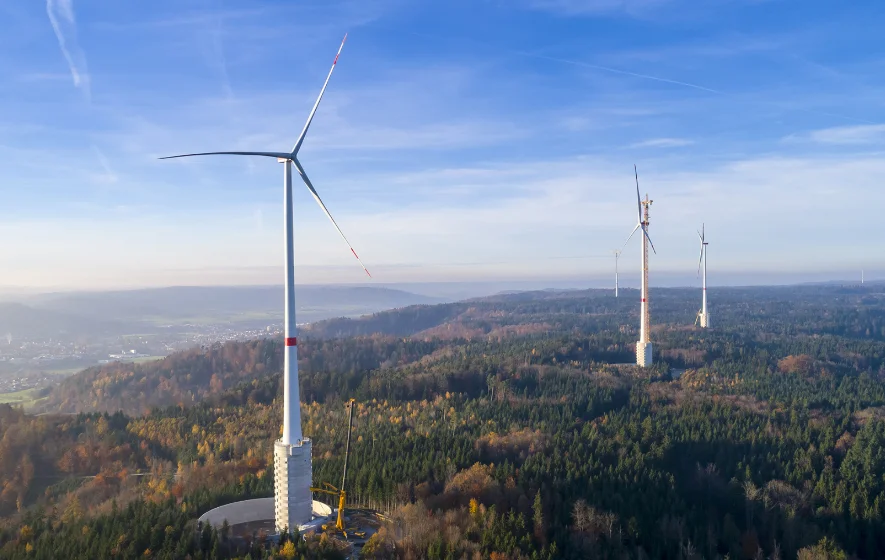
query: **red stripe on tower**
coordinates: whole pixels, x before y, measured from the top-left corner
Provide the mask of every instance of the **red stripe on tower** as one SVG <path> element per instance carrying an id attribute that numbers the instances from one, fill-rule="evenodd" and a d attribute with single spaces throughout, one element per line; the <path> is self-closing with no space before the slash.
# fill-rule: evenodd
<path id="1" fill-rule="evenodd" d="M 645 303 L 643 302 L 646 302 L 646 299 L 644 298 L 642 298 L 641 301 L 641 302 Z"/>
<path id="2" fill-rule="evenodd" d="M 287 347 L 290 346 L 297 346 L 297 337 L 292 337 L 290 338 L 286 338 L 285 341 Z"/>

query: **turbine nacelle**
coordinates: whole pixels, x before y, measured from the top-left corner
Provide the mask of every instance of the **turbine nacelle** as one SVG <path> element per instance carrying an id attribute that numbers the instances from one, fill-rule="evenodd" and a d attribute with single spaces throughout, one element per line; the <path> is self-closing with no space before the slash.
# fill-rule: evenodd
<path id="1" fill-rule="evenodd" d="M 637 224 L 625 242 L 620 251 L 625 247 L 637 230 L 642 229 L 644 237 L 650 245 L 654 253 L 656 254 L 656 250 L 650 237 L 647 229 L 648 223 L 643 221 L 642 208 L 643 202 L 640 195 L 638 179 L 638 172 L 635 164 L 634 167 L 634 171 L 636 183 L 637 204 L 638 216 L 638 222 Z M 651 204 L 646 195 L 646 204 Z"/>
<path id="2" fill-rule="evenodd" d="M 700 276 L 701 268 L 705 255 L 705 251 L 708 244 L 705 240 L 705 226 L 706 225 L 702 224 L 702 229 L 697 232 L 700 242 L 700 251 L 699 258 L 698 271 L 697 275 Z"/>

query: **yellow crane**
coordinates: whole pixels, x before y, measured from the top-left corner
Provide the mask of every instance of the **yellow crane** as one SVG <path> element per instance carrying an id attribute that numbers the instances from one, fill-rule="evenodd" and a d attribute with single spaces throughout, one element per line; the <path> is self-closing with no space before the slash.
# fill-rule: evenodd
<path id="1" fill-rule="evenodd" d="M 345 488 L 350 445 L 353 419 L 353 411 L 355 404 L 355 399 L 350 399 L 347 404 L 349 408 L 349 417 L 348 428 L 344 460 L 343 474 L 340 489 L 328 483 L 322 483 L 328 488 L 311 488 L 311 491 L 335 495 L 339 496 L 338 512 L 337 514 L 336 529 L 343 532 L 344 530 L 343 514 L 345 509 L 346 497 L 346 492 Z"/>

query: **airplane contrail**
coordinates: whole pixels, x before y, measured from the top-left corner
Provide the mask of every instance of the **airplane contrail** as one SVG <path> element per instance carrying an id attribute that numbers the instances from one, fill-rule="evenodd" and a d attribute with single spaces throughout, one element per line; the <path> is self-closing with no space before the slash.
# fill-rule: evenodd
<path id="1" fill-rule="evenodd" d="M 736 95 L 729 92 L 706 87 L 698 84 L 638 73 L 585 62 L 543 55 L 521 51 L 511 51 L 506 51 L 521 56 L 551 61 L 578 66 L 644 79 L 677 85 L 718 95 L 727 96 Z M 865 124 L 878 124 L 878 122 L 844 115 L 790 106 L 790 110 L 816 115 L 842 119 Z M 778 105 L 770 101 L 763 103 L 774 105 Z"/>
<path id="2" fill-rule="evenodd" d="M 699 84 L 624 70 L 577 60 L 549 56 L 523 51 L 514 50 L 470 39 L 460 38 L 460 39 L 500 51 L 519 56 L 578 66 L 631 77 L 675 85 L 722 96 L 735 96 L 735 93 L 708 87 Z M 879 124 L 879 122 L 840 114 L 797 107 L 790 107 L 784 110 L 789 110 L 833 118 L 841 119 L 866 124 Z M 444 37 L 418 33 L 411 30 L 406 33 L 421 37 L 433 39 L 453 39 Z M 781 105 L 772 101 L 763 101 L 758 103 L 781 107 Z"/>
<path id="3" fill-rule="evenodd" d="M 604 66 L 578 61 L 542 55 L 521 51 L 507 51 L 517 55 L 585 67 L 628 76 L 682 86 L 716 94 L 724 95 L 726 92 L 687 82 L 632 72 Z"/>
<path id="4" fill-rule="evenodd" d="M 72 3 L 72 0 L 47 0 L 46 5 L 47 14 L 56 37 L 61 51 L 69 67 L 75 87 L 82 88 L 88 98 L 90 94 L 90 81 L 85 58 L 76 40 L 76 26 Z"/>

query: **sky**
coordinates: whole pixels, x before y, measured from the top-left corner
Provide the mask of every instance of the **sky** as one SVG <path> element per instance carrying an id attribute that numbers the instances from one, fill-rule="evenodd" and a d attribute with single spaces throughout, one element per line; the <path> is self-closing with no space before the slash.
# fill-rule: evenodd
<path id="1" fill-rule="evenodd" d="M 103 2 L 95 0 L 10 0 L 0 3 L 0 289 L 95 289 L 174 285 L 282 283 L 282 167 L 272 159 L 228 157 L 159 161 L 161 155 L 216 150 L 290 151 L 346 32 L 349 37 L 299 157 L 310 178 L 377 283 L 520 280 L 607 280 L 614 274 L 613 250 L 620 248 L 637 221 L 633 164 L 638 167 L 641 192 L 653 199 L 649 231 L 657 252 L 651 260 L 651 280 L 678 277 L 695 283 L 699 247 L 696 229 L 707 227 L 710 285 L 784 279 L 885 277 L 884 237 L 878 223 L 885 200 L 885 3 L 766 0 L 302 0 Z M 365 283 L 369 280 L 305 189 L 296 184 L 296 278 L 303 283 Z M 633 237 L 620 259 L 625 278 L 637 277 L 640 256 L 639 238 Z"/>

